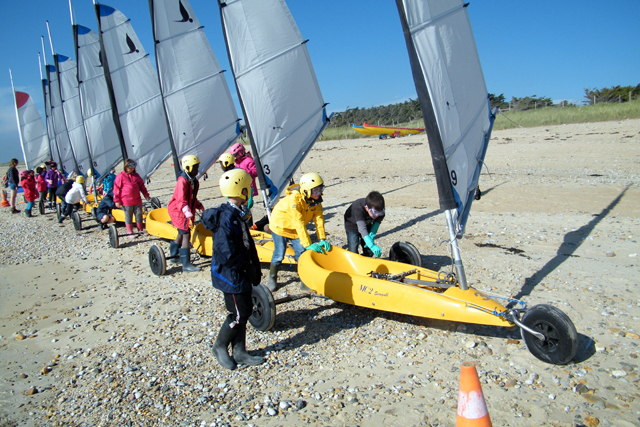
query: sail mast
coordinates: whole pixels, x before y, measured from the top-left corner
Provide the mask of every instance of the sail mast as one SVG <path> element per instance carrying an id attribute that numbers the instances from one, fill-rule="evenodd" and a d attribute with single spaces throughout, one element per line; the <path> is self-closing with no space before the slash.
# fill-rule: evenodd
<path id="1" fill-rule="evenodd" d="M 46 57 L 46 53 L 43 36 L 41 36 L 41 41 L 43 58 L 47 80 L 47 87 L 44 100 L 45 104 L 45 115 L 46 127 L 49 137 L 50 150 L 53 143 L 53 146 L 57 155 L 57 163 L 61 165 L 62 169 L 62 158 L 58 144 L 55 131 L 55 126 L 51 108 L 51 82 L 48 64 Z M 51 157 L 53 160 L 53 150 L 51 150 Z"/>
<path id="2" fill-rule="evenodd" d="M 51 145 L 51 140 L 49 135 L 46 104 L 48 95 L 47 80 L 44 79 L 42 71 L 42 65 L 41 54 L 42 53 L 38 52 L 38 58 L 39 70 L 41 79 L 43 94 L 43 100 L 45 104 L 45 130 L 47 133 L 47 140 L 49 152 L 48 158 L 53 158 L 53 151 Z"/>
<path id="3" fill-rule="evenodd" d="M 98 23 L 98 32 L 100 43 L 100 59 L 103 67 L 105 79 L 106 81 L 111 104 L 113 120 L 115 124 L 122 155 L 122 160 L 125 161 L 128 157 L 127 150 L 117 105 L 115 97 L 111 75 L 104 47 L 99 8 L 99 4 L 94 0 L 93 1 Z"/>
<path id="4" fill-rule="evenodd" d="M 25 144 L 22 129 L 19 118 L 18 109 L 18 102 L 13 82 L 11 69 L 9 69 L 10 78 L 12 90 L 14 97 L 14 105 L 19 135 L 23 156 L 27 170 L 31 169 L 30 168 L 28 163 L 28 159 L 25 150 Z"/>

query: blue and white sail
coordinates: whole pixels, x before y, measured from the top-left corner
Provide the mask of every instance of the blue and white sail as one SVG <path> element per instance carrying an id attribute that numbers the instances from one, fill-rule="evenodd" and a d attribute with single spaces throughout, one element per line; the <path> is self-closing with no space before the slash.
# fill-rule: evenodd
<path id="1" fill-rule="evenodd" d="M 112 105 L 118 115 L 127 155 L 137 162 L 137 171 L 143 179 L 147 179 L 171 153 L 168 128 L 156 72 L 153 68 L 146 52 L 126 16 L 112 7 L 96 3 L 95 7 L 99 26 L 103 63 L 108 84 L 111 88 L 115 105 Z"/>
<path id="2" fill-rule="evenodd" d="M 77 167 L 79 172 L 84 175 L 91 169 L 92 164 L 82 116 L 80 98 L 78 85 L 77 64 L 74 60 L 64 55 L 58 54 L 54 54 L 54 62 L 58 72 L 58 76 L 60 84 L 60 91 L 65 120 Z"/>
<path id="3" fill-rule="evenodd" d="M 76 164 L 66 125 L 62 103 L 57 70 L 54 65 L 48 64 L 46 67 L 49 83 L 51 112 L 56 144 L 58 149 L 60 160 L 59 169 L 67 174 L 77 170 Z"/>
<path id="4" fill-rule="evenodd" d="M 445 211 L 454 263 L 461 289 L 468 289 L 457 241 L 463 234 L 485 156 L 495 115 L 491 110 L 483 74 L 467 12 L 467 5 L 461 0 L 396 0 L 408 50 L 414 81 L 420 102 L 432 157 L 441 207 Z"/>
<path id="5" fill-rule="evenodd" d="M 423 114 L 435 171 L 441 209 L 453 211 L 456 235 L 462 236 L 478 182 L 495 116 L 491 111 L 488 95 L 465 3 L 461 0 L 442 1 L 434 0 L 397 0 L 410 58 L 413 75 Z"/>
<path id="6" fill-rule="evenodd" d="M 174 163 L 179 174 L 179 159 L 188 154 L 196 155 L 200 160 L 199 176 L 203 174 L 216 162 L 219 157 L 240 135 L 239 121 L 224 74 L 200 24 L 188 0 L 149 0 L 154 38 L 157 68 L 167 116 L 170 127 L 175 158 Z"/>
<path id="7" fill-rule="evenodd" d="M 73 30 L 77 62 L 77 72 L 83 119 L 93 166 L 98 177 L 108 172 L 118 163 L 123 160 L 122 148 L 114 120 L 109 93 L 100 56 L 100 41 L 97 33 L 86 27 L 75 24 Z"/>
<path id="8" fill-rule="evenodd" d="M 34 169 L 48 159 L 50 155 L 48 137 L 41 117 L 32 99 L 29 94 L 13 89 L 15 101 L 16 116 L 22 150 L 25 163 L 27 170 Z"/>
<path id="9" fill-rule="evenodd" d="M 50 116 L 51 112 L 50 105 L 49 90 L 49 86 L 48 79 L 43 76 L 42 69 L 42 63 L 40 59 L 40 54 L 38 54 L 39 60 L 39 64 L 43 93 L 45 117 L 45 129 L 47 133 L 50 157 L 51 159 L 55 159 L 55 161 L 60 162 L 60 157 L 58 153 L 57 147 L 55 143 L 55 135 L 53 131 L 53 127 L 52 120 Z"/>
<path id="10" fill-rule="evenodd" d="M 306 44 L 284 0 L 219 0 L 223 27 L 230 59 L 257 167 L 260 188 L 270 190 L 267 196 L 270 206 L 274 205 L 278 196 L 286 187 L 293 174 L 328 123 L 324 102 L 308 52 Z"/>

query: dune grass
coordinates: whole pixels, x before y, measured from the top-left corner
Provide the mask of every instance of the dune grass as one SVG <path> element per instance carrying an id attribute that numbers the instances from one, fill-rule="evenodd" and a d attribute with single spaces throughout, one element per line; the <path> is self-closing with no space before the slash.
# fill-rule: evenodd
<path id="1" fill-rule="evenodd" d="M 577 107 L 548 107 L 524 111 L 504 111 L 497 116 L 493 130 L 499 130 L 520 127 L 533 127 L 549 125 L 619 120 L 640 118 L 640 99 L 622 103 L 606 103 Z M 334 140 L 364 138 L 375 137 L 375 135 L 364 135 L 357 132 L 351 127 L 327 127 L 322 135 L 320 140 Z M 419 120 L 397 126 L 401 127 L 424 127 L 423 121 Z"/>

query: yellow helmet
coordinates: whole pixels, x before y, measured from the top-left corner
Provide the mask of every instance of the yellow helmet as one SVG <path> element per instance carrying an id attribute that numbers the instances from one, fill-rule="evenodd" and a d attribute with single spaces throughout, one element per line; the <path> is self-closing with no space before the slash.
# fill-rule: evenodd
<path id="1" fill-rule="evenodd" d="M 235 164 L 235 157 L 233 154 L 227 153 L 223 153 L 219 158 L 218 160 L 224 168 L 226 168 L 230 166 Z"/>
<path id="2" fill-rule="evenodd" d="M 85 184 L 85 180 L 84 176 L 83 176 L 79 175 L 81 176 L 76 177 L 75 181 L 80 184 Z"/>
<path id="3" fill-rule="evenodd" d="M 181 162 L 181 166 L 182 168 L 185 172 L 190 173 L 195 165 L 200 164 L 200 161 L 198 157 L 194 155 L 186 155 L 182 158 Z"/>
<path id="4" fill-rule="evenodd" d="M 87 177 L 91 177 L 93 174 L 92 169 L 89 169 L 87 172 Z"/>
<path id="5" fill-rule="evenodd" d="M 226 197 L 241 197 L 247 201 L 252 191 L 251 186 L 252 180 L 249 174 L 241 168 L 236 168 L 226 172 L 220 177 L 219 184 L 222 195 Z M 247 194 L 245 197 L 242 193 L 245 188 L 247 189 Z"/>
<path id="6" fill-rule="evenodd" d="M 316 173 L 307 173 L 302 176 L 300 180 L 300 189 L 302 193 L 305 198 L 310 198 L 312 189 L 323 185 L 325 183 L 320 176 Z"/>

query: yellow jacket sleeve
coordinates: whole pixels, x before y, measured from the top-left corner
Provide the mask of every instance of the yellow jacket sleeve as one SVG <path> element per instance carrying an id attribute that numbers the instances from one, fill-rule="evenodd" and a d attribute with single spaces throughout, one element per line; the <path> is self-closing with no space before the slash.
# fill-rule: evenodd
<path id="1" fill-rule="evenodd" d="M 315 224 L 316 228 L 316 233 L 319 240 L 323 240 L 326 239 L 325 229 L 324 224 L 323 209 L 322 205 L 318 205 L 314 214 L 313 220 Z"/>

